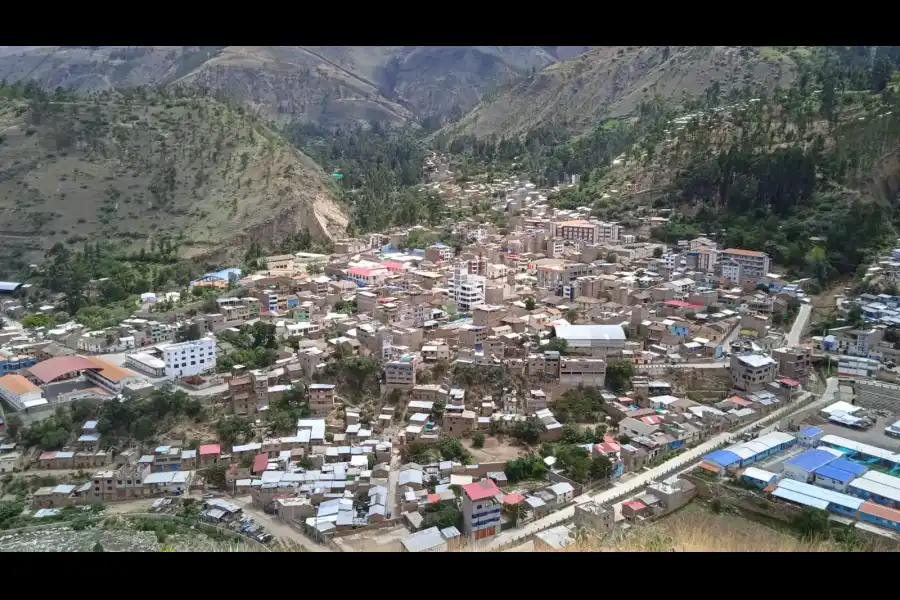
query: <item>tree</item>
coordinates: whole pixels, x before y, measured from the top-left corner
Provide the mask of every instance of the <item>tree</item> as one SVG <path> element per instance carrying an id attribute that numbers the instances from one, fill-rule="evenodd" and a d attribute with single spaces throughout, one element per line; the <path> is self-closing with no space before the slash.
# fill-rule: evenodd
<path id="1" fill-rule="evenodd" d="M 661 258 L 663 254 L 663 248 L 658 246 L 653 249 L 653 257 L 656 258 Z"/>
<path id="2" fill-rule="evenodd" d="M 199 340 L 202 336 L 202 334 L 199 325 L 195 323 L 191 323 L 190 325 L 180 328 L 176 333 L 175 338 L 176 342 L 181 342 Z"/>
<path id="3" fill-rule="evenodd" d="M 616 263 L 618 259 L 616 252 L 611 251 L 606 254 L 605 258 L 605 262 L 610 263 Z"/>
<path id="4" fill-rule="evenodd" d="M 630 387 L 632 378 L 635 374 L 635 368 L 632 362 L 627 360 L 610 360 L 607 364 L 606 374 L 605 379 L 606 387 L 616 393 L 622 393 Z"/>
<path id="5" fill-rule="evenodd" d="M 472 447 L 478 449 L 483 448 L 485 440 L 484 434 L 479 432 L 473 435 L 472 440 Z"/>
<path id="6" fill-rule="evenodd" d="M 30 329 L 42 327 L 49 327 L 55 324 L 55 320 L 52 316 L 44 314 L 30 314 L 24 316 L 21 321 L 23 328 Z"/>
<path id="7" fill-rule="evenodd" d="M 460 527 L 462 523 L 462 514 L 455 504 L 447 502 L 440 502 L 427 505 L 424 511 L 423 528 L 438 527 L 440 530 L 448 527 Z"/>
<path id="8" fill-rule="evenodd" d="M 231 415 L 219 421 L 216 428 L 219 439 L 225 443 L 232 446 L 241 441 L 252 437 L 252 429 L 249 422 L 242 418 L 235 415 Z"/>
<path id="9" fill-rule="evenodd" d="M 589 474 L 591 479 L 595 481 L 608 481 L 611 477 L 613 473 L 613 467 L 609 458 L 601 454 L 598 454 L 592 458 Z"/>
<path id="10" fill-rule="evenodd" d="M 223 464 L 218 465 L 214 465 L 206 469 L 205 474 L 205 480 L 209 485 L 219 489 L 224 489 L 226 484 L 226 479 L 227 467 Z"/>
<path id="11" fill-rule="evenodd" d="M 829 532 L 830 524 L 827 513 L 825 511 L 809 507 L 804 507 L 792 520 L 791 525 L 805 538 L 816 538 L 823 537 Z"/>
<path id="12" fill-rule="evenodd" d="M 13 414 L 8 416 L 6 422 L 7 432 L 9 436 L 13 439 L 17 439 L 19 433 L 23 425 L 21 418 L 17 414 Z"/>
<path id="13" fill-rule="evenodd" d="M 102 545 L 98 540 L 94 545 L 92 549 L 92 552 L 103 552 L 105 551 L 103 546 Z"/>
<path id="14" fill-rule="evenodd" d="M 535 310 L 536 306 L 536 302 L 534 297 L 527 297 L 525 300 L 525 306 L 526 310 L 531 311 Z"/>
<path id="15" fill-rule="evenodd" d="M 458 438 L 450 437 L 442 437 L 438 444 L 438 449 L 443 459 L 448 460 L 457 461 L 463 464 L 469 464 L 471 457 L 469 453 L 464 447 Z"/>
<path id="16" fill-rule="evenodd" d="M 547 344 L 542 347 L 545 352 L 550 351 L 554 351 L 559 352 L 560 355 L 565 355 L 568 351 L 568 343 L 566 339 L 557 337 L 553 337 Z"/>

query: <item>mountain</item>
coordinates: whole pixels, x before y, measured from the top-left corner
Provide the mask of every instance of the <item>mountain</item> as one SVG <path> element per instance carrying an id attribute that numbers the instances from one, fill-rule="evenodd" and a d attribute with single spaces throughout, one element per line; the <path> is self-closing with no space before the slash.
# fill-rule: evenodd
<path id="1" fill-rule="evenodd" d="M 84 47 L 19 47 L 0 48 L 0 78 L 10 82 L 34 80 L 47 88 L 65 87 L 85 92 L 128 86 L 181 84 L 212 88 L 262 110 L 269 118 L 331 126 L 367 121 L 401 124 L 430 117 L 460 116 L 477 104 L 486 93 L 500 86 L 510 85 L 532 72 L 574 55 L 588 47 L 488 46 L 431 47 L 237 46 L 124 47 L 120 46 Z"/>
<path id="2" fill-rule="evenodd" d="M 141 89 L 97 93 L 87 99 L 68 93 L 46 94 L 35 85 L 4 85 L 0 89 L 0 255 L 35 261 L 55 242 L 104 241 L 132 251 L 148 246 L 150 238 L 181 239 L 182 255 L 217 257 L 253 240 L 268 244 L 305 227 L 318 240 L 343 234 L 347 223 L 345 211 L 335 199 L 335 189 L 324 171 L 245 110 L 187 90 Z"/>
<path id="3" fill-rule="evenodd" d="M 510 86 L 489 100 L 479 105 L 457 123 L 447 126 L 446 131 L 456 134 L 492 135 L 517 135 L 541 125 L 560 124 L 576 133 L 591 130 L 601 119 L 634 115 L 642 101 L 657 95 L 676 101 L 686 94 L 690 96 L 702 94 L 717 81 L 723 93 L 733 87 L 751 86 L 766 88 L 789 85 L 796 75 L 796 61 L 792 55 L 767 48 L 720 46 L 609 46 L 598 47 L 569 59 L 556 62 Z"/>

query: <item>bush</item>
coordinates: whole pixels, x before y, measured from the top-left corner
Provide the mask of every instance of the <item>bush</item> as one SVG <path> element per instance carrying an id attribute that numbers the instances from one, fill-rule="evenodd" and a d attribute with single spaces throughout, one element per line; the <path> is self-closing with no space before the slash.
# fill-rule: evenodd
<path id="1" fill-rule="evenodd" d="M 472 438 L 472 447 L 478 449 L 483 448 L 485 440 L 485 437 L 483 433 L 475 433 Z"/>

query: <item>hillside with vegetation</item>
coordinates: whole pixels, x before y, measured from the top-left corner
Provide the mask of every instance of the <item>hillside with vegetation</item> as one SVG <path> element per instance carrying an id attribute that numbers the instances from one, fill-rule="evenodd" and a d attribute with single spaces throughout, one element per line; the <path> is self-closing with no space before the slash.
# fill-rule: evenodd
<path id="1" fill-rule="evenodd" d="M 298 122 L 331 127 L 365 123 L 404 124 L 419 121 L 433 129 L 446 117 L 459 118 L 492 89 L 515 82 L 531 72 L 584 51 L 587 47 L 495 46 L 115 46 L 83 47 L 41 46 L 37 47 L 10 47 L 0 50 L 0 78 L 10 82 L 34 80 L 49 90 L 59 87 L 85 92 L 135 86 L 185 85 L 219 91 L 279 122 Z"/>
<path id="2" fill-rule="evenodd" d="M 20 263 L 37 259 L 57 242 L 71 246 L 102 240 L 108 249 L 122 251 L 153 250 L 162 238 L 177 241 L 182 256 L 216 258 L 254 240 L 266 245 L 304 228 L 315 238 L 324 239 L 343 234 L 348 221 L 333 183 L 318 166 L 245 109 L 187 88 L 131 88 L 82 96 L 61 89 L 49 94 L 32 83 L 0 86 L 0 245 L 5 255 Z"/>
<path id="3" fill-rule="evenodd" d="M 675 102 L 698 94 L 717 81 L 723 90 L 764 89 L 790 85 L 796 74 L 795 53 L 783 53 L 766 48 L 725 46 L 605 46 L 548 66 L 499 92 L 478 106 L 458 122 L 447 126 L 444 130 L 455 135 L 472 134 L 481 137 L 493 134 L 502 137 L 521 135 L 538 126 L 560 126 L 571 132 L 580 133 L 591 130 L 600 119 L 633 116 L 645 99 L 658 95 Z"/>

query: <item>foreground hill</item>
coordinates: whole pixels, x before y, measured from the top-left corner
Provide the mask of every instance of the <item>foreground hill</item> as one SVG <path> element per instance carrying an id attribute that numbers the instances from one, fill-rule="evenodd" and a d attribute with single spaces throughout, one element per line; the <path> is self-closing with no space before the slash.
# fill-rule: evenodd
<path id="1" fill-rule="evenodd" d="M 214 256 L 235 245 L 254 240 L 267 243 L 305 227 L 319 240 L 343 233 L 348 218 L 335 200 L 333 185 L 317 165 L 244 111 L 182 89 L 153 91 L 141 87 L 120 93 L 102 92 L 88 99 L 63 93 L 48 96 L 35 86 L 0 86 L 0 243 L 4 252 L 33 260 L 54 243 L 102 239 L 133 250 L 149 246 L 151 238 L 162 236 L 182 240 L 182 254 Z"/>
<path id="2" fill-rule="evenodd" d="M 65 87 L 83 92 L 128 86 L 182 83 L 225 91 L 232 97 L 262 109 L 269 117 L 325 125 L 341 125 L 361 121 L 400 123 L 429 117 L 460 116 L 479 102 L 486 91 L 514 82 L 531 72 L 584 51 L 587 47 L 490 46 L 428 47 L 383 46 L 379 47 L 292 46 L 56 47 L 6 47 L 0 50 L 0 78 L 9 81 L 34 80 L 47 88 Z"/>
<path id="3" fill-rule="evenodd" d="M 517 135 L 541 125 L 562 124 L 576 133 L 592 129 L 601 119 L 635 114 L 642 101 L 658 95 L 675 102 L 686 94 L 690 96 L 701 94 L 717 81 L 723 94 L 730 88 L 787 86 L 794 80 L 796 60 L 789 54 L 767 49 L 721 46 L 647 46 L 629 47 L 611 46 L 597 48 L 568 60 L 552 64 L 477 107 L 458 123 L 447 128 L 456 134 L 497 135 Z"/>

